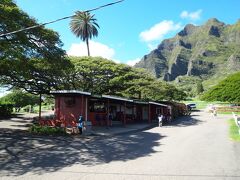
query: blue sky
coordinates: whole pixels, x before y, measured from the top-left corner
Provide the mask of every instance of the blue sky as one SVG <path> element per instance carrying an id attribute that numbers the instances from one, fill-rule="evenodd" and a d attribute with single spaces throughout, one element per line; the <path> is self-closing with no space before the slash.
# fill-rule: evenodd
<path id="1" fill-rule="evenodd" d="M 92 55 L 99 55 L 113 60 L 117 62 L 132 64 L 147 54 L 160 43 L 163 39 L 172 37 L 188 23 L 192 23 L 198 25 L 205 23 L 208 19 L 214 17 L 228 24 L 233 24 L 240 18 L 239 15 L 240 0 L 192 0 L 170 0 L 166 1 L 154 0 L 125 0 L 124 2 L 93 12 L 100 27 L 98 37 L 93 39 L 90 45 L 90 51 Z M 28 0 L 15 0 L 18 6 L 41 23 L 57 19 L 66 16 L 73 15 L 76 10 L 86 10 L 115 1 L 113 0 L 42 0 L 38 1 Z M 70 19 L 62 21 L 47 26 L 60 34 L 60 37 L 64 44 L 64 48 L 69 54 L 78 56 L 82 55 L 86 55 L 86 45 L 73 35 L 69 28 Z"/>

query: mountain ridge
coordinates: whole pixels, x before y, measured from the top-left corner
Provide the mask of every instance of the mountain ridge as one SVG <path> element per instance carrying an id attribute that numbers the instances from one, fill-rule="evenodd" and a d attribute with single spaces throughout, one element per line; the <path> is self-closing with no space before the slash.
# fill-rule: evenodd
<path id="1" fill-rule="evenodd" d="M 172 81 L 177 80 L 183 76 L 191 76 L 196 77 L 203 81 L 208 80 L 215 76 L 225 76 L 225 74 L 230 74 L 240 70 L 240 19 L 234 24 L 230 25 L 222 22 L 215 18 L 210 18 L 205 24 L 198 26 L 192 24 L 188 24 L 172 38 L 166 39 L 161 42 L 158 47 L 145 56 L 134 66 L 138 68 L 143 68 L 147 70 L 158 78 L 161 78 L 166 81 Z"/>

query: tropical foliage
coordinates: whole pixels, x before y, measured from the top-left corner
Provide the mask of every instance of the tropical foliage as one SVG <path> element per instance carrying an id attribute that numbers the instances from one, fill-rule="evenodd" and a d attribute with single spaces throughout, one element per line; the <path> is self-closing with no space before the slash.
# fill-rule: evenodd
<path id="1" fill-rule="evenodd" d="M 135 68 L 122 64 L 117 64 L 112 61 L 99 57 L 83 57 L 79 58 L 75 57 L 70 57 L 71 61 L 75 67 L 71 74 L 68 77 L 70 85 L 72 89 L 80 89 L 91 92 L 94 94 L 106 94 L 122 96 L 134 98 L 150 99 L 155 100 L 178 100 L 183 99 L 187 96 L 185 93 L 177 89 L 172 85 L 170 85 L 165 82 L 158 80 L 144 70 Z"/>
<path id="2" fill-rule="evenodd" d="M 34 106 L 32 105 L 38 104 L 39 100 L 39 98 L 38 96 L 27 93 L 20 90 L 13 90 L 12 92 L 1 98 L 0 97 L 0 102 L 4 104 L 13 104 L 17 111 L 18 111 L 23 107 L 29 105 Z"/>
<path id="3" fill-rule="evenodd" d="M 59 84 L 63 84 L 63 78 L 61 78 L 64 73 L 64 71 L 70 64 L 65 58 L 65 51 L 61 49 L 62 44 L 57 33 L 42 26 L 37 28 L 20 32 L 14 34 L 2 36 L 0 38 L 0 83 L 6 84 L 15 87 L 24 89 L 29 92 L 37 94 L 42 93 L 47 93 L 52 89 L 59 88 Z M 26 13 L 19 9 L 15 3 L 11 0 L 2 0 L 0 4 L 0 34 L 10 32 L 32 26 L 38 25 L 35 19 L 31 18 Z"/>
<path id="4" fill-rule="evenodd" d="M 162 41 L 156 48 L 148 54 L 144 55 L 141 61 L 134 66 L 146 69 L 157 77 L 172 81 L 178 87 L 186 92 L 189 97 L 194 97 L 201 93 L 200 89 L 196 88 L 199 81 L 202 82 L 205 91 L 211 88 L 226 77 L 231 74 L 235 73 L 240 70 L 240 21 L 238 21 L 234 24 L 226 24 L 214 18 L 208 20 L 206 23 L 200 26 L 196 26 L 191 24 L 186 25 L 184 28 L 173 37 Z"/>
<path id="5" fill-rule="evenodd" d="M 97 28 L 99 28 L 99 26 L 97 23 L 95 17 L 94 19 L 94 15 L 92 15 L 88 12 L 85 12 L 77 11 L 73 17 L 70 23 L 70 28 L 73 33 L 78 37 L 79 37 L 84 41 L 85 41 L 87 46 L 88 56 L 90 56 L 89 43 L 89 39 L 90 39 L 95 36 L 98 36 L 98 32 Z"/>
<path id="6" fill-rule="evenodd" d="M 36 124 L 32 125 L 29 129 L 30 132 L 34 134 L 49 135 L 66 135 L 66 133 L 64 129 L 59 127 L 53 127 L 45 126 L 35 125 Z"/>
<path id="7" fill-rule="evenodd" d="M 13 105 L 11 104 L 5 104 L 0 102 L 0 118 L 5 117 L 6 117 L 10 116 L 13 110 Z"/>
<path id="8" fill-rule="evenodd" d="M 197 84 L 196 91 L 197 94 L 199 94 L 203 92 L 204 92 L 204 88 L 203 87 L 202 82 L 199 81 Z"/>
<path id="9" fill-rule="evenodd" d="M 88 91 L 97 94 L 106 94 L 138 98 L 157 100 L 175 100 L 184 99 L 185 93 L 166 83 L 157 79 L 142 69 L 136 69 L 123 64 L 117 64 L 112 61 L 98 57 L 67 58 L 64 50 L 61 49 L 62 44 L 57 33 L 42 26 L 37 28 L 20 32 L 14 34 L 2 36 L 0 38 L 0 84 L 17 89 L 22 89 L 33 94 L 49 94 L 49 90 L 68 89 L 74 89 Z M 36 21 L 21 10 L 17 6 L 12 0 L 2 0 L 0 6 L 0 34 L 10 32 L 39 24 Z M 87 41 L 98 34 L 97 29 L 98 26 L 95 17 L 86 12 L 77 12 L 71 22 L 73 32 L 83 40 Z M 11 97 L 11 102 L 18 102 L 19 106 L 23 106 L 19 98 L 18 100 Z M 20 94 L 14 92 L 20 98 L 25 98 L 26 93 Z"/>
<path id="10" fill-rule="evenodd" d="M 211 89 L 205 93 L 202 97 L 203 100 L 211 101 L 215 101 L 232 102 L 240 103 L 240 72 L 236 73 L 227 77 L 227 78 L 223 80 Z"/>

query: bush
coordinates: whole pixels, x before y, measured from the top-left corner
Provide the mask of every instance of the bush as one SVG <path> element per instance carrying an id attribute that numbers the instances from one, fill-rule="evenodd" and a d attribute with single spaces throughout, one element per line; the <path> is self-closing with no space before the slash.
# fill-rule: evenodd
<path id="1" fill-rule="evenodd" d="M 13 110 L 13 105 L 11 104 L 0 104 L 0 117 L 7 117 L 11 116 L 11 114 Z"/>
<path id="2" fill-rule="evenodd" d="M 31 133 L 35 134 L 50 135 L 65 135 L 66 133 L 64 129 L 59 127 L 42 126 L 39 125 L 32 125 L 29 130 Z"/>

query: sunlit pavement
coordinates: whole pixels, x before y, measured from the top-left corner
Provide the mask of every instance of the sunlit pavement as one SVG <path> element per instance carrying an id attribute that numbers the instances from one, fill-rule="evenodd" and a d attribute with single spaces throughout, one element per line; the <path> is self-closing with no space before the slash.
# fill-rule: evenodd
<path id="1" fill-rule="evenodd" d="M 204 112 L 194 112 L 191 117 L 184 117 L 179 119 L 170 125 L 161 127 L 156 127 L 149 130 L 113 136 L 73 137 L 30 136 L 29 134 L 21 133 L 1 132 L 0 141 L 0 169 L 1 179 L 92 179 L 158 179 L 240 179 L 240 143 L 235 143 L 228 138 L 228 126 L 226 120 L 231 116 L 219 116 L 215 118 Z"/>
<path id="2" fill-rule="evenodd" d="M 33 117 L 37 117 L 39 115 L 35 113 L 27 113 L 25 114 L 16 114 L 11 118 L 4 118 L 0 119 L 0 129 L 5 129 L 22 130 L 28 130 L 29 126 L 32 125 Z M 54 112 L 52 111 L 44 111 L 43 113 L 42 111 L 42 116 L 51 115 L 53 115 Z"/>

